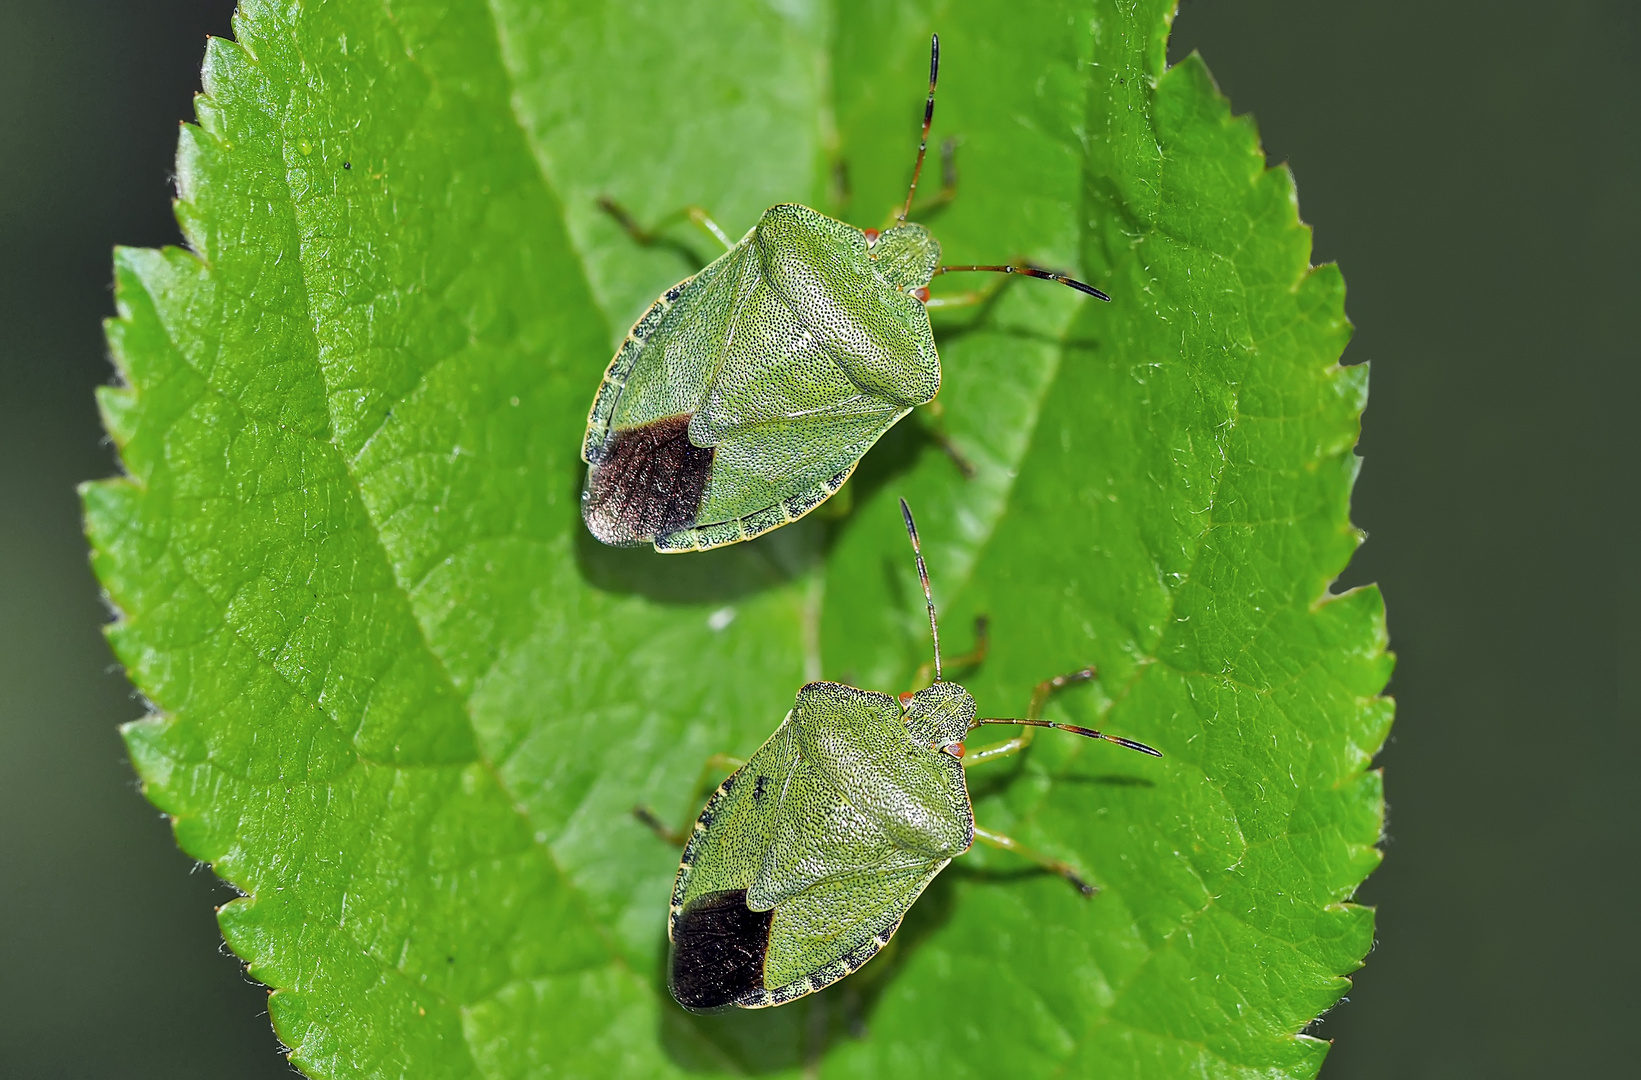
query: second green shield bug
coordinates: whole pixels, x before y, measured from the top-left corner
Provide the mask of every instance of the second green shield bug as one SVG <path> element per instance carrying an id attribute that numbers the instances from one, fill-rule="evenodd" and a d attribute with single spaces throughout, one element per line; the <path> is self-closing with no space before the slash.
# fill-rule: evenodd
<path id="1" fill-rule="evenodd" d="M 933 644 L 932 685 L 897 697 L 832 682 L 811 682 L 800 689 L 793 708 L 762 748 L 737 768 L 716 790 L 687 834 L 670 904 L 668 985 L 679 1005 L 698 1012 L 780 1005 L 823 988 L 858 969 L 891 939 L 908 909 L 939 872 L 977 839 L 1023 856 L 1064 877 L 1086 896 L 1095 892 L 1073 868 L 975 824 L 964 767 L 1020 752 L 1036 727 L 1056 728 L 1157 756 L 1161 753 L 1138 742 L 1039 718 L 1041 706 L 1054 689 L 1095 675 L 1091 668 L 1038 684 L 1025 719 L 978 718 L 975 700 L 961 685 L 943 680 L 935 610 L 913 518 L 904 500 L 900 503 L 927 603 Z M 964 738 L 986 724 L 1026 725 L 1021 736 L 965 754 Z M 666 835 L 650 813 L 638 814 Z"/>
<path id="2" fill-rule="evenodd" d="M 1053 280 L 1106 301 L 1110 297 L 1083 282 L 1026 263 L 942 266 L 939 244 L 924 226 L 907 222 L 927 149 L 939 63 L 939 36 L 931 40 L 930 76 L 919 148 L 907 199 L 889 228 L 863 230 L 791 202 L 770 207 L 739 242 L 734 242 L 697 207 L 686 211 L 728 250 L 698 273 L 667 290 L 634 325 L 609 366 L 592 405 L 581 453 L 589 468 L 582 499 L 584 521 L 597 539 L 616 546 L 651 544 L 661 553 L 705 550 L 751 538 L 804 516 L 836 492 L 877 439 L 915 407 L 932 401 L 940 388 L 941 368 L 926 308 L 974 301 L 981 294 L 931 299 L 927 287 L 935 275 L 958 271 L 1014 273 Z M 606 204 L 637 237 L 650 238 L 611 202 Z"/>

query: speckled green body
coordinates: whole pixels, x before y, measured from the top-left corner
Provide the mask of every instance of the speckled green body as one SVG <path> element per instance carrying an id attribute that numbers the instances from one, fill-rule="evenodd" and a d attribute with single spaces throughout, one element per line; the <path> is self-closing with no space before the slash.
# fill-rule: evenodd
<path id="1" fill-rule="evenodd" d="M 799 204 L 771 206 L 739 243 L 696 275 L 667 290 L 636 323 L 610 363 L 591 410 L 581 456 L 590 465 L 582 507 L 590 530 L 607 544 L 650 544 L 664 552 L 703 550 L 747 539 L 803 516 L 840 488 L 868 449 L 913 407 L 932 400 L 940 387 L 940 365 L 926 309 L 911 291 L 927 285 L 939 263 L 939 245 L 922 225 L 903 225 L 874 236 Z"/>
<path id="2" fill-rule="evenodd" d="M 744 910 L 770 913 L 760 970 L 724 991 L 711 1007 L 778 1005 L 822 988 L 859 968 L 891 938 L 909 907 L 950 860 L 970 848 L 975 836 L 973 812 L 960 761 L 954 753 L 976 716 L 973 698 L 956 683 L 939 683 L 905 700 L 829 681 L 804 685 L 786 719 L 753 757 L 722 784 L 706 805 L 687 841 L 675 884 L 668 929 L 675 946 L 670 968 L 675 998 L 693 1008 L 688 970 L 680 974 L 680 923 L 692 906 L 716 896 L 744 894 Z"/>

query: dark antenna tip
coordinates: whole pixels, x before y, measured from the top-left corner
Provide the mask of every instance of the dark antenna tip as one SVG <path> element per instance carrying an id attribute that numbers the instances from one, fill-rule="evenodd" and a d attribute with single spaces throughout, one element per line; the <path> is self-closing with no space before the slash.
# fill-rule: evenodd
<path id="1" fill-rule="evenodd" d="M 1076 290 L 1106 302 L 1111 302 L 1111 297 L 1097 288 L 1075 279 L 1061 276 L 1055 279 Z"/>
<path id="2" fill-rule="evenodd" d="M 1009 264 L 967 265 L 947 265 L 938 267 L 933 273 L 937 275 L 954 272 L 990 272 L 1010 274 L 1019 274 L 1040 279 L 1054 281 L 1106 302 L 1111 302 L 1111 297 L 1102 291 L 1075 278 L 1026 263 L 1018 262 Z"/>
<path id="3" fill-rule="evenodd" d="M 907 501 L 903 497 L 898 500 L 904 524 L 915 550 L 918 546 L 919 540 L 914 520 Z"/>
<path id="4" fill-rule="evenodd" d="M 1145 744 L 1136 741 L 1114 736 L 1107 736 L 1106 740 L 1136 751 L 1152 756 L 1160 758 L 1164 756 L 1162 752 Z"/>

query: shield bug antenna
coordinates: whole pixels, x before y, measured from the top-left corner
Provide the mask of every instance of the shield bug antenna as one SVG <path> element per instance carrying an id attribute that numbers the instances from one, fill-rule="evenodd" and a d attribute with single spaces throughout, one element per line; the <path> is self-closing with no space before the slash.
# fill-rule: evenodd
<path id="1" fill-rule="evenodd" d="M 919 146 L 910 187 L 906 201 L 896 218 L 897 224 L 904 224 L 910 212 L 925 158 L 934 109 L 939 63 L 939 34 L 932 34 L 931 42 L 930 75 Z"/>
<path id="2" fill-rule="evenodd" d="M 1096 669 L 1089 667 L 1068 675 L 1058 676 L 1040 683 L 1034 690 L 1026 718 L 978 718 L 971 723 L 971 730 L 983 725 L 1015 725 L 1052 728 L 1112 743 L 1153 756 L 1162 757 L 1162 753 L 1146 744 L 1083 727 L 1044 720 L 1037 717 L 1049 695 L 1069 684 L 1087 681 L 1096 677 Z"/>
<path id="3" fill-rule="evenodd" d="M 1057 282 L 1106 302 L 1110 302 L 1111 297 L 1099 289 L 1066 275 L 1025 263 L 1009 263 L 1011 264 L 969 265 L 943 265 L 934 271 L 935 275 L 957 272 L 990 272 L 1022 275 Z"/>
<path id="4" fill-rule="evenodd" d="M 925 562 L 921 552 L 919 537 L 912 514 L 906 501 L 902 497 L 899 501 L 902 515 L 914 551 L 920 582 L 925 596 L 933 643 L 934 663 L 934 681 L 938 683 L 943 681 L 935 605 L 932 596 Z"/>
<path id="5" fill-rule="evenodd" d="M 942 266 L 933 271 L 935 275 L 957 272 L 990 272 L 1023 275 L 1057 282 L 1106 302 L 1110 302 L 1110 296 L 1098 289 L 1072 277 L 1022 262 L 1014 262 L 1007 264 L 975 264 Z M 935 33 L 931 38 L 930 77 L 919 144 L 908 197 L 896 217 L 896 225 L 904 225 L 910 213 L 925 159 L 934 110 L 939 64 L 939 36 Z M 947 159 L 944 167 L 947 174 L 947 187 L 951 186 L 952 163 Z"/>

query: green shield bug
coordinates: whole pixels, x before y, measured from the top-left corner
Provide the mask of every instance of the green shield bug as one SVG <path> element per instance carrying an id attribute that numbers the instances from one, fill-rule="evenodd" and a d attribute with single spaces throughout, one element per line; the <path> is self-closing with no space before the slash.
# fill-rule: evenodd
<path id="1" fill-rule="evenodd" d="M 1105 301 L 1110 297 L 1081 281 L 1023 262 L 995 265 L 941 265 L 940 245 L 925 226 L 907 222 L 926 153 L 938 73 L 939 38 L 934 36 L 920 144 L 906 201 L 886 230 L 862 230 L 793 202 L 770 207 L 737 243 L 696 206 L 683 211 L 728 249 L 697 274 L 666 290 L 634 325 L 609 364 L 591 408 L 581 454 L 589 469 L 582 497 L 583 518 L 594 537 L 617 547 L 650 544 L 660 552 L 702 551 L 748 539 L 793 521 L 817 507 L 840 488 L 869 448 L 913 408 L 935 399 L 942 375 L 927 308 L 977 302 L 985 292 L 931 299 L 927 287 L 935 275 L 959 271 L 1013 273 L 1053 280 Z M 601 201 L 641 242 L 655 240 L 611 201 Z"/>
<path id="2" fill-rule="evenodd" d="M 932 685 L 897 697 L 832 682 L 807 683 L 775 733 L 744 763 L 715 758 L 718 765 L 740 766 L 717 788 L 686 835 L 671 837 L 685 842 L 669 912 L 669 989 L 681 1006 L 696 1012 L 776 1006 L 814 992 L 857 970 L 890 940 L 910 906 L 951 859 L 967 851 L 975 840 L 1018 853 L 1065 878 L 1086 897 L 1095 891 L 1072 867 L 976 825 L 965 777 L 965 766 L 1017 753 L 1027 745 L 1035 727 L 1057 728 L 1161 757 L 1151 746 L 1039 717 L 1048 694 L 1069 683 L 1094 677 L 1092 668 L 1038 684 L 1025 719 L 978 718 L 975 700 L 961 685 L 943 680 L 935 610 L 913 517 L 903 499 L 901 507 L 928 606 L 934 657 Z M 987 723 L 1025 725 L 1021 736 L 965 754 L 963 742 L 970 732 Z M 670 833 L 642 807 L 636 813 L 665 836 Z M 984 623 L 974 660 L 984 653 Z"/>

